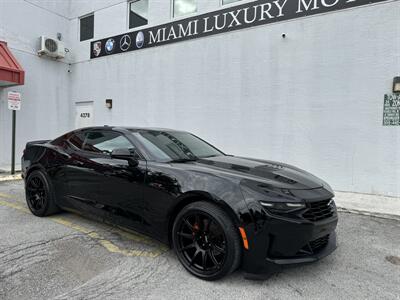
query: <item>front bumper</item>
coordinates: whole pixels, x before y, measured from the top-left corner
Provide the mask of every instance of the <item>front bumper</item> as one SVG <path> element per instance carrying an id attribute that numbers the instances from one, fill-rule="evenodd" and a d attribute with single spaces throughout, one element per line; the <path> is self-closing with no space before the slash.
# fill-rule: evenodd
<path id="1" fill-rule="evenodd" d="M 327 244 L 324 248 L 317 252 L 313 254 L 307 255 L 309 256 L 300 257 L 286 258 L 280 259 L 266 258 L 267 262 L 273 263 L 279 265 L 301 264 L 306 263 L 311 263 L 319 260 L 327 256 L 333 252 L 337 247 L 337 245 L 336 232 L 334 231 L 329 235 L 329 239 Z"/>
<path id="2" fill-rule="evenodd" d="M 293 219 L 280 216 L 274 216 L 261 211 L 257 213 L 253 214 L 255 220 L 253 224 L 248 224 L 245 228 L 249 244 L 249 250 L 244 250 L 242 262 L 242 268 L 245 273 L 245 278 L 259 279 L 263 279 L 280 270 L 285 265 L 301 264 L 314 262 L 325 257 L 333 252 L 337 246 L 335 229 L 337 225 L 338 220 L 336 209 L 332 217 L 316 222 L 300 219 Z"/>

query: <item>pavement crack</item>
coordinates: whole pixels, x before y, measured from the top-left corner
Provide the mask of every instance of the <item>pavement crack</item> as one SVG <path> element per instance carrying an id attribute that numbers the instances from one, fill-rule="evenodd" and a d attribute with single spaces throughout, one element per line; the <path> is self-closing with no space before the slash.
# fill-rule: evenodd
<path id="1" fill-rule="evenodd" d="M 35 264 L 41 263 L 49 259 L 55 252 L 54 248 L 52 249 L 51 245 L 58 241 L 64 240 L 68 240 L 74 238 L 83 236 L 80 234 L 75 233 L 73 234 L 63 235 L 63 236 L 46 240 L 42 240 L 34 242 L 25 243 L 6 248 L 1 250 L 0 271 L 0 278 L 4 280 L 10 278 L 19 273 L 25 269 Z"/>
<path id="2" fill-rule="evenodd" d="M 54 243 L 54 242 L 66 239 L 84 236 L 83 234 L 79 233 L 72 233 L 74 234 L 69 234 L 59 237 L 51 239 L 32 242 L 23 243 L 9 247 L 4 248 L 0 250 L 0 254 L 6 253 L 5 254 L 5 255 L 0 256 L 0 258 L 1 258 L 8 254 L 9 251 L 14 249 L 14 254 L 19 252 L 28 250 L 35 247 L 38 247 L 46 245 L 50 243 Z"/>
<path id="3" fill-rule="evenodd" d="M 288 283 L 288 286 L 299 295 L 302 296 L 303 296 L 303 294 L 301 290 L 295 287 Z"/>

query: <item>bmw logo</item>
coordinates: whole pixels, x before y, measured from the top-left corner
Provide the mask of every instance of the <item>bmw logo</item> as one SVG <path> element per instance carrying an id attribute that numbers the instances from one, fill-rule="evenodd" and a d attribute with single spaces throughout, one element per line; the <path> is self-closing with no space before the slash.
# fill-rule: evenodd
<path id="1" fill-rule="evenodd" d="M 115 40 L 111 38 L 107 40 L 105 45 L 105 49 L 107 53 L 109 53 L 113 52 L 115 45 Z"/>
<path id="2" fill-rule="evenodd" d="M 138 32 L 138 33 L 136 37 L 136 44 L 137 48 L 142 48 L 144 44 L 144 35 L 142 31 Z"/>

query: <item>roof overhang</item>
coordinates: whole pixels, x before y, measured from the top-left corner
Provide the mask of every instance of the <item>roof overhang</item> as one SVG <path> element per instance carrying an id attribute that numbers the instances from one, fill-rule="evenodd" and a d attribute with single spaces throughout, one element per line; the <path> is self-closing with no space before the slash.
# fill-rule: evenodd
<path id="1" fill-rule="evenodd" d="M 0 87 L 5 87 L 17 85 L 23 85 L 24 83 L 25 73 L 21 66 L 13 55 L 8 47 L 6 42 L 0 40 Z"/>

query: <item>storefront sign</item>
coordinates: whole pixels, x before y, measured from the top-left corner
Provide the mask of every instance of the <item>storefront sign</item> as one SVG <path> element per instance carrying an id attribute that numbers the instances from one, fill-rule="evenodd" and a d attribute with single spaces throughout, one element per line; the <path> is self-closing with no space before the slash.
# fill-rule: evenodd
<path id="1" fill-rule="evenodd" d="M 383 125 L 386 126 L 400 126 L 400 94 L 386 94 L 384 100 L 384 106 L 383 121 Z"/>
<path id="2" fill-rule="evenodd" d="M 277 22 L 312 15 L 364 5 L 386 1 L 389 0 L 260 0 L 193 17 L 149 28 L 99 40 L 91 43 L 91 58 L 100 57 L 173 43 L 212 35 Z"/>
<path id="3" fill-rule="evenodd" d="M 8 92 L 8 109 L 13 110 L 20 110 L 21 108 L 21 94 L 17 92 Z"/>

